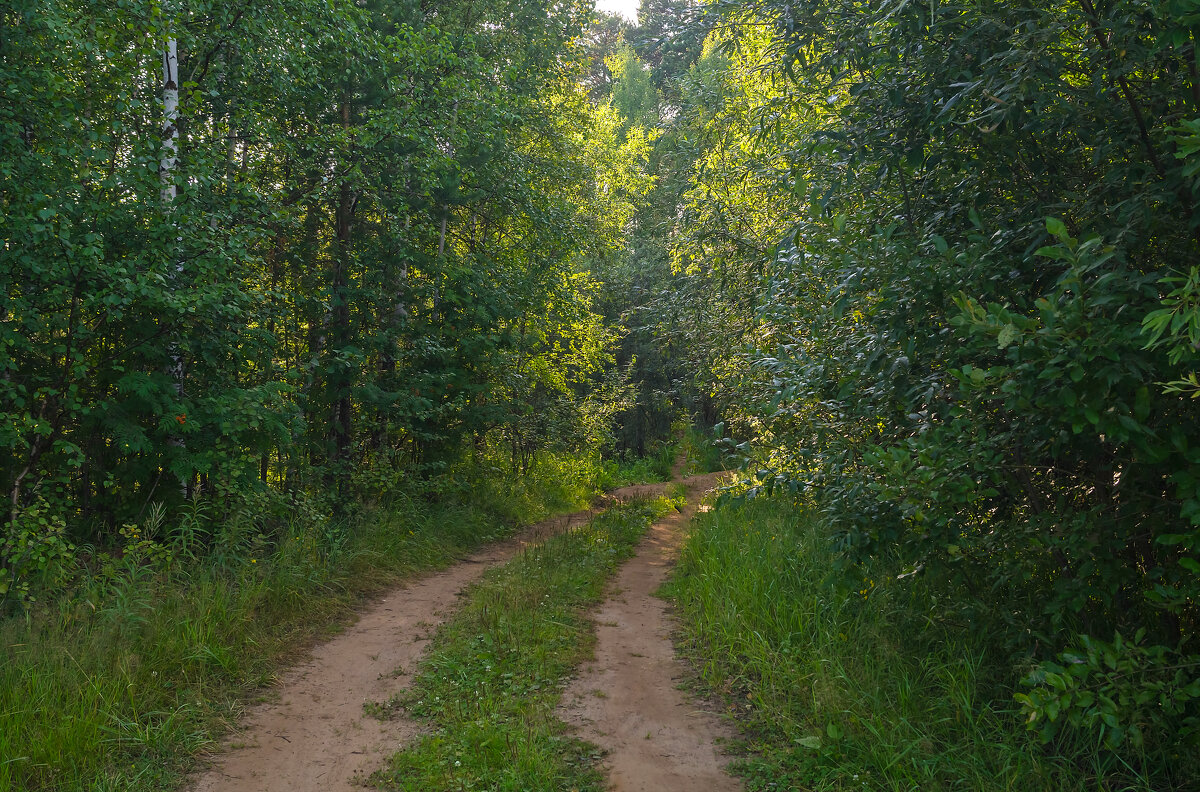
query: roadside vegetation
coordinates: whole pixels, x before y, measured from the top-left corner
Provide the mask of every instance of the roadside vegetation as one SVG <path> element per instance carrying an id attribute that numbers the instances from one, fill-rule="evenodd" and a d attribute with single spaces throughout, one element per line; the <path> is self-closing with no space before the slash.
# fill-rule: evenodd
<path id="1" fill-rule="evenodd" d="M 663 442 L 657 443 L 647 456 L 638 457 L 631 451 L 627 451 L 619 456 L 605 460 L 601 464 L 601 476 L 600 481 L 604 489 L 612 489 L 637 483 L 652 482 L 665 482 L 670 480 L 673 465 L 680 448 L 679 442 Z"/>
<path id="2" fill-rule="evenodd" d="M 129 529 L 124 552 L 98 559 L 96 571 L 77 581 L 73 589 L 0 626 L 4 658 L 0 674 L 0 791 L 131 792 L 173 787 L 199 755 L 235 723 L 247 699 L 299 650 L 338 629 L 369 596 L 418 571 L 444 566 L 471 549 L 509 534 L 515 527 L 555 513 L 585 506 L 595 491 L 591 485 L 598 470 L 569 459 L 546 457 L 525 476 L 508 483 L 484 466 L 465 465 L 426 483 L 410 482 L 383 505 L 363 509 L 351 517 L 335 519 L 311 504 L 261 499 L 245 503 L 219 524 L 217 536 L 208 536 L 203 514 L 186 514 L 176 521 L 157 513 Z"/>
<path id="3" fill-rule="evenodd" d="M 962 606 L 966 593 L 925 580 L 897 579 L 895 560 L 884 559 L 849 570 L 839 569 L 838 556 L 811 507 L 782 498 L 764 498 L 699 514 L 666 593 L 678 607 L 685 626 L 680 646 L 693 670 L 698 691 L 715 698 L 740 727 L 732 771 L 746 780 L 748 792 L 800 789 L 822 792 L 941 790 L 1071 792 L 1112 789 L 1146 792 L 1189 788 L 1187 780 L 1199 772 L 1194 753 L 1174 753 L 1170 734 L 1145 744 L 1134 766 L 1087 737 L 1070 733 L 1047 750 L 1026 727 L 1027 714 L 1013 697 L 1013 690 L 1029 690 L 1019 682 L 1022 671 L 1005 648 L 1021 644 L 1001 617 L 969 612 Z"/>
<path id="4" fill-rule="evenodd" d="M 602 790 L 607 787 L 597 767 L 598 749 L 572 737 L 554 713 L 569 675 L 589 653 L 595 636 L 586 610 L 600 601 L 607 580 L 632 551 L 651 521 L 675 507 L 672 501 L 661 499 L 623 504 L 595 517 L 587 525 L 525 549 L 514 561 L 486 573 L 482 581 L 470 587 L 460 610 L 438 630 L 411 691 L 399 701 L 382 703 L 381 713 L 397 705 L 428 723 L 431 732 L 391 758 L 390 765 L 371 779 L 378 789 L 419 792 L 436 789 L 487 789 L 496 792 L 524 792 L 528 790 Z"/>

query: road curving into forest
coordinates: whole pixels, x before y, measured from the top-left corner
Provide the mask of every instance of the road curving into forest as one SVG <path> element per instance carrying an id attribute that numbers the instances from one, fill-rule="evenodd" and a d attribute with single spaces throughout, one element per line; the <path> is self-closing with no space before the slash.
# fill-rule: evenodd
<path id="1" fill-rule="evenodd" d="M 422 731 L 422 724 L 399 713 L 383 721 L 365 712 L 364 703 L 385 701 L 409 688 L 432 633 L 450 615 L 463 591 L 489 568 L 510 561 L 521 549 L 582 523 L 600 510 L 596 508 L 539 522 L 505 541 L 488 546 L 452 566 L 393 589 L 370 605 L 344 633 L 312 650 L 302 662 L 283 673 L 261 702 L 250 707 L 236 732 L 186 788 L 192 792 L 360 792 L 367 777 Z M 580 727 L 581 735 L 606 749 L 615 790 L 693 790 L 699 781 L 706 790 L 738 789 L 723 773 L 712 742 L 721 734 L 714 718 L 690 708 L 674 685 L 682 670 L 673 656 L 666 605 L 653 596 L 676 552 L 681 531 L 702 493 L 716 481 L 712 475 L 687 478 L 688 504 L 684 511 L 655 522 L 633 558 L 622 567 L 613 597 L 600 608 L 597 659 L 573 682 L 562 717 Z M 612 491 L 606 501 L 663 494 L 668 484 L 641 484 Z M 603 698 L 581 694 L 603 689 Z M 629 737 L 632 728 L 644 745 Z"/>

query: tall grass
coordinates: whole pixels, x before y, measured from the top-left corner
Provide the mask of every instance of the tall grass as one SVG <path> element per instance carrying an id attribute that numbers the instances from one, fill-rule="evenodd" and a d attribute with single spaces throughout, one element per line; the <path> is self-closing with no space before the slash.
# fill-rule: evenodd
<path id="1" fill-rule="evenodd" d="M 291 518 L 268 535 L 253 513 L 212 525 L 197 517 L 175 520 L 170 531 L 158 518 L 128 529 L 124 551 L 107 557 L 72 593 L 44 603 L 29 616 L 8 618 L 0 626 L 0 791 L 158 790 L 176 784 L 195 757 L 238 716 L 242 704 L 292 653 L 343 624 L 361 599 L 415 571 L 444 565 L 478 544 L 502 536 L 523 522 L 584 504 L 594 488 L 594 474 L 566 461 L 547 458 L 534 475 L 514 482 L 487 470 L 447 475 L 432 491 L 415 497 L 393 492 L 387 507 L 362 510 L 351 520 L 314 519 L 299 503 Z"/>
<path id="2" fill-rule="evenodd" d="M 922 582 L 870 573 L 852 583 L 831 583 L 835 560 L 828 543 L 801 506 L 764 499 L 703 514 L 698 517 L 668 590 L 686 622 L 685 648 L 704 686 L 721 696 L 744 727 L 746 758 L 734 765 L 751 790 L 944 790 L 1057 792 L 1108 789 L 1076 764 L 1047 754 L 1029 740 L 1013 701 L 1014 671 L 982 624 L 956 624 L 938 615 L 947 612 Z"/>

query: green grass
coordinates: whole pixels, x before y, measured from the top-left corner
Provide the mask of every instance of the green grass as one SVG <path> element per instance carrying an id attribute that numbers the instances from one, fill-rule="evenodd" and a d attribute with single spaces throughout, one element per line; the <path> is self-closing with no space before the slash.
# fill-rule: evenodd
<path id="1" fill-rule="evenodd" d="M 745 758 L 734 764 L 750 792 L 762 790 L 969 790 L 973 792 L 1141 789 L 1136 785 L 1109 786 L 1074 762 L 1050 755 L 1030 741 L 1012 698 L 1015 674 L 1000 652 L 993 651 L 985 626 L 952 624 L 937 616 L 945 610 L 919 580 L 896 580 L 893 573 L 846 586 L 826 583 L 835 560 L 826 540 L 801 507 L 764 499 L 699 515 L 668 590 L 687 623 L 684 646 L 702 685 L 723 698 L 743 727 Z"/>
<path id="2" fill-rule="evenodd" d="M 402 701 L 410 713 L 428 722 L 432 732 L 392 758 L 389 767 L 373 776 L 372 782 L 381 789 L 410 791 L 486 789 L 496 791 L 603 790 L 603 780 L 596 768 L 597 749 L 567 735 L 554 713 L 567 677 L 588 654 L 594 637 L 586 609 L 600 600 L 605 582 L 620 562 L 632 554 L 634 546 L 652 519 L 670 508 L 664 500 L 623 505 L 596 517 L 586 526 L 530 548 L 504 567 L 489 571 L 481 582 L 470 588 L 463 608 L 439 629 L 412 690 Z"/>
<path id="3" fill-rule="evenodd" d="M 386 510 L 361 511 L 351 522 L 332 522 L 302 503 L 286 509 L 287 518 L 268 535 L 256 503 L 215 528 L 199 520 L 150 521 L 128 535 L 124 554 L 107 557 L 71 594 L 42 602 L 27 618 L 13 617 L 0 623 L 0 791 L 134 791 L 175 788 L 198 752 L 220 736 L 239 714 L 242 703 L 298 650 L 338 629 L 362 600 L 415 571 L 446 565 L 472 547 L 510 533 L 518 524 L 585 504 L 594 489 L 588 477 L 567 461 L 547 459 L 534 476 L 508 483 L 498 474 L 445 476 L 438 495 L 394 496 Z"/>

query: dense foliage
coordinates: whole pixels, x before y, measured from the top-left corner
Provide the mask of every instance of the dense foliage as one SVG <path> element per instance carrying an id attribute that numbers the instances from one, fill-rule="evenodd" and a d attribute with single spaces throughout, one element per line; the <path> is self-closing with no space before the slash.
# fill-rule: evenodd
<path id="1" fill-rule="evenodd" d="M 707 300 L 697 290 L 708 285 L 672 272 L 669 248 L 697 153 L 693 127 L 685 122 L 682 78 L 700 54 L 707 26 L 694 2 L 656 1 L 643 3 L 636 27 L 605 17 L 591 27 L 590 46 L 606 69 L 592 81 L 592 96 L 609 101 L 621 118 L 625 135 L 644 135 L 650 144 L 647 166 L 654 184 L 626 227 L 625 248 L 601 268 L 604 287 L 599 307 L 613 321 L 621 321 L 627 328 L 616 357 L 635 387 L 626 408 L 616 416 L 615 450 L 641 455 L 678 433 L 674 423 L 679 417 L 696 418 L 710 427 L 716 420 L 711 388 L 702 356 L 706 345 L 690 335 L 692 311 L 703 311 Z"/>
<path id="2" fill-rule="evenodd" d="M 716 3 L 704 54 L 677 80 L 682 100 L 669 123 L 698 146 L 688 188 L 672 229 L 675 299 L 689 306 L 684 324 L 661 329 L 709 373 L 726 425 L 752 476 L 746 495 L 779 494 L 812 502 L 838 550 L 834 580 L 886 563 L 892 574 L 935 581 L 944 593 L 931 617 L 991 630 L 993 650 L 1006 654 L 1031 728 L 1049 745 L 1101 745 L 1100 784 L 1128 775 L 1158 788 L 1186 788 L 1198 778 L 1188 747 L 1200 734 L 1200 610 L 1200 414 L 1193 399 L 1200 338 L 1196 134 L 1200 93 L 1191 6 L 1134 2 L 932 4 L 766 1 Z"/>
<path id="3" fill-rule="evenodd" d="M 595 309 L 589 262 L 612 252 L 646 182 L 644 138 L 620 139 L 617 113 L 588 101 L 578 82 L 574 44 L 590 12 L 582 5 L 509 0 L 429 5 L 401 2 L 76 2 L 6 3 L 0 47 L 0 419 L 0 486 L 5 494 L 0 591 L 11 603 L 71 572 L 82 542 L 104 549 L 161 502 L 174 520 L 179 502 L 204 497 L 225 510 L 248 493 L 271 492 L 281 505 L 311 496 L 340 503 L 388 488 L 402 469 L 434 469 L 471 442 L 500 441 L 516 467 L 525 468 L 539 448 L 587 448 L 606 428 L 620 385 L 590 395 L 588 385 L 609 363 L 614 332 Z M 168 41 L 178 48 L 178 72 L 164 82 L 161 63 Z"/>

